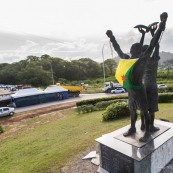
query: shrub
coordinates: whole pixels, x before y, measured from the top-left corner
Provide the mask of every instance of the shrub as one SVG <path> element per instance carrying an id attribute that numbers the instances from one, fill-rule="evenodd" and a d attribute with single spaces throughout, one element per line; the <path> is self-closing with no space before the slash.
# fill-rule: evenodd
<path id="1" fill-rule="evenodd" d="M 128 100 L 126 99 L 117 99 L 117 100 L 103 101 L 96 103 L 95 107 L 96 107 L 97 110 L 104 110 L 105 109 L 110 105 L 117 102 L 124 102 Z"/>
<path id="2" fill-rule="evenodd" d="M 171 86 L 166 87 L 168 88 L 162 89 L 163 88 L 158 89 L 159 94 L 160 93 L 164 93 L 173 92 L 173 87 Z"/>
<path id="3" fill-rule="evenodd" d="M 95 105 L 86 105 L 78 106 L 76 110 L 79 114 L 82 113 L 86 113 L 95 111 L 107 109 L 106 108 L 113 103 L 120 102 L 127 102 L 127 99 L 118 99 L 120 100 L 116 99 L 118 100 L 103 101 L 99 102 L 94 106 Z"/>
<path id="4" fill-rule="evenodd" d="M 102 120 L 103 121 L 108 121 L 108 120 L 121 118 L 127 116 L 131 115 L 130 114 L 130 112 L 128 108 L 127 102 L 116 102 L 118 103 L 114 103 L 107 107 L 106 111 L 101 115 L 103 115 Z"/>
<path id="5" fill-rule="evenodd" d="M 86 113 L 95 111 L 95 107 L 92 105 L 83 105 L 78 107 L 77 107 L 76 111 L 80 114 L 81 113 Z"/>
<path id="6" fill-rule="evenodd" d="M 3 133 L 4 131 L 4 130 L 0 124 L 0 133 Z"/>
<path id="7" fill-rule="evenodd" d="M 101 98 L 93 99 L 84 100 L 76 102 L 76 106 L 79 107 L 77 106 L 87 105 L 91 105 L 89 104 L 94 105 L 95 105 L 99 102 L 104 101 L 114 100 L 119 99 L 126 99 L 129 97 L 126 95 L 122 95 L 120 96 L 106 97 Z"/>
<path id="8" fill-rule="evenodd" d="M 159 93 L 159 98 L 158 102 L 161 103 L 169 103 L 173 101 L 173 93 L 161 93 L 160 95 Z"/>

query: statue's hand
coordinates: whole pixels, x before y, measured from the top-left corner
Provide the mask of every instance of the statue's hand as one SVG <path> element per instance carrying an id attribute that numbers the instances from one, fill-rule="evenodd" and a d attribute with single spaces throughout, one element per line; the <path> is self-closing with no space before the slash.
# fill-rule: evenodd
<path id="1" fill-rule="evenodd" d="M 169 15 L 165 12 L 163 12 L 160 16 L 160 20 L 163 21 L 163 20 L 167 20 L 168 16 Z"/>
<path id="2" fill-rule="evenodd" d="M 157 28 L 157 23 L 156 25 L 150 26 L 150 31 L 152 36 L 154 36 L 154 34 Z"/>
<path id="3" fill-rule="evenodd" d="M 140 27 L 138 27 L 139 32 L 143 34 L 147 33 L 146 32 L 145 30 Z"/>
<path id="4" fill-rule="evenodd" d="M 113 35 L 113 34 L 111 30 L 107 30 L 106 34 L 110 39 Z"/>
<path id="5" fill-rule="evenodd" d="M 160 17 L 161 22 L 160 23 L 159 27 L 163 32 L 165 29 L 166 23 L 168 16 L 169 15 L 165 12 L 161 14 Z"/>

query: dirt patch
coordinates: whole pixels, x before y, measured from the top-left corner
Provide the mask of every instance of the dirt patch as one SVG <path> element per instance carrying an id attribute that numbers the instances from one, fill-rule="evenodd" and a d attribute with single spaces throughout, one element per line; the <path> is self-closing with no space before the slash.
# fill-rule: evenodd
<path id="1" fill-rule="evenodd" d="M 1 118 L 0 120 L 0 124 L 5 130 L 5 132 L 4 133 L 0 133 L 0 141 L 4 140 L 5 139 L 13 137 L 26 132 L 39 126 L 56 120 L 64 117 L 65 115 L 60 112 L 61 110 L 73 108 L 77 105 L 76 104 L 75 102 L 71 102 L 71 103 L 60 104 L 42 108 L 36 110 L 28 111 L 20 113 L 16 113 L 14 116 Z"/>
<path id="2" fill-rule="evenodd" d="M 4 118 L 0 120 L 0 123 L 3 125 L 15 122 L 18 122 L 24 119 L 33 118 L 37 116 L 45 114 L 56 111 L 67 109 L 71 108 L 76 106 L 76 103 L 74 102 L 71 103 L 61 104 L 48 107 L 42 108 L 40 108 L 36 110 L 28 111 L 20 113 L 16 113 L 15 116 L 9 117 Z"/>
<path id="3" fill-rule="evenodd" d="M 61 168 L 60 172 L 63 173 L 97 173 L 98 168 L 99 166 L 94 165 L 96 164 L 91 163 L 91 159 L 86 160 L 82 160 L 82 158 L 88 154 L 88 153 L 92 151 L 96 151 L 98 154 L 98 148 L 99 148 L 97 144 L 95 144 L 95 145 L 89 148 L 85 151 L 77 156 L 72 163 L 67 165 L 62 168 Z"/>

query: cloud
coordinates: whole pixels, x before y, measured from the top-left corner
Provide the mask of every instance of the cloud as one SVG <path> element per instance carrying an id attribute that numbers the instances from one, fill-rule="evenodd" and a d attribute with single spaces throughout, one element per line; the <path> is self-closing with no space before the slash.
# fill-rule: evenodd
<path id="1" fill-rule="evenodd" d="M 97 35 L 82 37 L 78 38 L 78 37 L 71 39 L 53 38 L 48 37 L 31 35 L 15 33 L 0 32 L 0 37 L 2 38 L 0 41 L 0 56 L 0 62 L 3 63 L 5 62 L 8 63 L 16 62 L 27 58 L 28 55 L 40 56 L 44 54 L 47 54 L 53 57 L 58 57 L 67 60 L 80 59 L 78 58 L 86 57 L 90 58 L 96 61 L 100 61 L 101 62 L 103 58 L 102 53 L 102 48 L 103 50 L 104 59 L 111 58 L 113 53 L 114 58 L 117 54 L 110 46 L 109 37 L 108 39 L 104 33 L 102 36 Z M 132 30 L 127 33 L 119 34 L 114 33 L 116 39 L 124 53 L 128 53 L 132 44 L 140 41 L 141 35 L 137 30 Z M 173 28 L 172 28 L 165 31 L 162 38 L 161 42 L 161 46 L 160 50 L 163 51 L 173 52 L 173 44 L 172 46 L 173 38 Z M 151 38 L 150 34 L 147 34 L 145 40 L 145 44 L 149 44 Z"/>
<path id="2" fill-rule="evenodd" d="M 1 62 L 8 62 L 8 63 L 21 60 L 27 58 L 25 57 L 29 55 L 27 54 L 32 54 L 35 46 L 39 45 L 38 44 L 32 41 L 28 40 L 26 40 L 24 44 L 19 46 L 17 46 L 19 47 L 15 49 L 15 44 L 14 46 L 11 50 L 5 49 L 7 50 L 0 50 L 0 56 Z"/>

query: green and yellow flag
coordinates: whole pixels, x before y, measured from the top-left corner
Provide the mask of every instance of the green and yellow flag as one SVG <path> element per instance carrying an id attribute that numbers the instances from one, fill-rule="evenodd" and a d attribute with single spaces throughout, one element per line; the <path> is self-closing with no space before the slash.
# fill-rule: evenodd
<path id="1" fill-rule="evenodd" d="M 119 83 L 127 90 L 131 89 L 134 90 L 139 89 L 142 87 L 134 85 L 131 80 L 132 71 L 134 66 L 138 59 L 120 59 L 119 62 L 116 72 L 115 76 Z"/>

